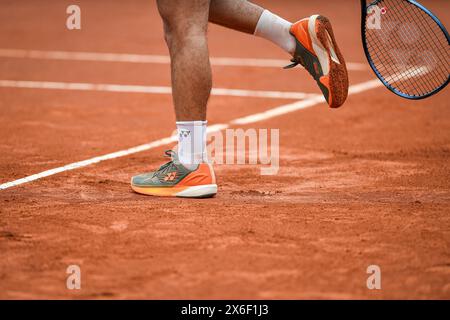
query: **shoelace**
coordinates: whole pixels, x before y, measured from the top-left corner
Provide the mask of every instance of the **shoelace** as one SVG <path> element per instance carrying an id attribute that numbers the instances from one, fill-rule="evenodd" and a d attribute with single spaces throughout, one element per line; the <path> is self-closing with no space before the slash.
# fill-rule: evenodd
<path id="1" fill-rule="evenodd" d="M 294 58 L 293 58 L 290 60 L 292 63 L 282 68 L 284 69 L 288 69 L 293 68 L 302 63 Z"/>
<path id="2" fill-rule="evenodd" d="M 169 172 L 175 171 L 173 170 L 174 168 L 176 172 L 177 167 L 174 162 L 173 160 L 172 160 L 161 166 L 158 170 L 154 172 L 152 177 L 158 177 L 164 176 Z M 177 157 L 176 153 L 172 150 L 168 150 L 164 152 L 167 157 L 171 157 L 173 159 Z"/>

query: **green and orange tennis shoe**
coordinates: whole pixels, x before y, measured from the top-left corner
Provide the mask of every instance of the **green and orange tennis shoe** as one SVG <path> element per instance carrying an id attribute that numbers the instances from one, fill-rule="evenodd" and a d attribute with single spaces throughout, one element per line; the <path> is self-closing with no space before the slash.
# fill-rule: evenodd
<path id="1" fill-rule="evenodd" d="M 212 165 L 205 163 L 198 164 L 195 169 L 191 170 L 187 168 L 180 163 L 176 152 L 169 150 L 164 153 L 173 159 L 162 166 L 156 171 L 142 174 L 132 177 L 131 182 L 131 188 L 136 192 L 142 194 L 156 196 L 191 198 L 207 198 L 215 196 L 217 192 L 217 186 L 215 176 Z"/>
<path id="2" fill-rule="evenodd" d="M 291 26 L 290 33 L 296 40 L 296 47 L 291 64 L 284 68 L 291 68 L 301 64 L 312 76 L 316 81 L 326 100 L 331 108 L 336 108 L 341 106 L 345 101 L 348 95 L 348 86 L 349 88 L 348 74 L 344 58 L 339 49 L 336 42 L 330 21 L 326 17 L 318 15 L 315 15 L 301 20 L 295 23 Z"/>

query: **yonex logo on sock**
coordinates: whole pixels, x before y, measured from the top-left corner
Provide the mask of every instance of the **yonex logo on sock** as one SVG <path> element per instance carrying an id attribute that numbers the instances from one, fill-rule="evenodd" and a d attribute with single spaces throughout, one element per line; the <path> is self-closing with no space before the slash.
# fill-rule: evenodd
<path id="1" fill-rule="evenodd" d="M 191 133 L 190 130 L 182 129 L 179 132 L 180 139 L 181 138 L 187 138 L 190 134 Z"/>

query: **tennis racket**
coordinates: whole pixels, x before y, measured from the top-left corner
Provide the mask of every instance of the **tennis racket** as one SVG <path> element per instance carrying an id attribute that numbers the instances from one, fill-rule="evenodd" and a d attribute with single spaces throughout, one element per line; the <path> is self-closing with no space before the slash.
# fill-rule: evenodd
<path id="1" fill-rule="evenodd" d="M 422 5 L 412 0 L 361 0 L 362 10 L 362 37 L 363 45 L 369 64 L 377 76 L 389 90 L 404 98 L 411 99 L 421 99 L 429 97 L 446 87 L 450 79 L 450 41 L 448 32 L 438 18 Z"/>

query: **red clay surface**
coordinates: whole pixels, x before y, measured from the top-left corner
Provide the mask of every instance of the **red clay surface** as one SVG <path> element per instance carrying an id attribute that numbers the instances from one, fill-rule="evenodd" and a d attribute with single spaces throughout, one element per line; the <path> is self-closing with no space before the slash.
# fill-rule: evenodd
<path id="1" fill-rule="evenodd" d="M 73 298 L 282 298 L 293 299 L 316 298 L 427 298 L 450 299 L 450 164 L 450 91 L 446 90 L 429 100 L 413 102 L 400 99 L 382 87 L 350 96 L 343 108 L 331 111 L 323 104 L 244 127 L 280 129 L 280 172 L 274 176 L 260 176 L 259 166 L 216 165 L 220 188 L 217 198 L 206 200 L 161 199 L 134 194 L 129 187 L 130 176 L 161 165 L 164 147 L 70 171 L 0 191 L 0 299 Z M 139 145 L 168 136 L 174 128 L 171 98 L 167 95 L 0 88 L 0 184 L 59 166 Z M 82 31 L 69 31 L 65 28 L 66 2 L 57 1 L 2 1 L 0 5 L 0 48 L 154 54 L 168 54 L 162 36 L 162 28 L 154 1 L 77 1 L 82 9 Z M 170 85 L 168 65 L 0 58 L 0 79 L 155 85 Z M 359 39 L 359 8 L 355 1 L 256 1 L 292 21 L 319 12 L 330 17 L 347 62 L 365 62 Z M 214 67 L 214 87 L 317 93 L 317 89 L 305 71 L 250 67 Z M 211 25 L 210 32 L 211 56 L 257 58 L 288 58 L 278 49 L 266 41 Z M 209 123 L 222 123 L 291 102 L 286 100 L 213 96 L 209 105 Z M 82 273 L 82 290 L 66 290 L 66 267 L 78 263 Z M 366 286 L 366 267 L 379 264 L 382 274 L 382 290 L 369 290 Z M 445 24 L 450 25 L 450 2 L 422 1 L 439 15 Z M 351 85 L 374 79 L 371 71 L 350 71 Z"/>

